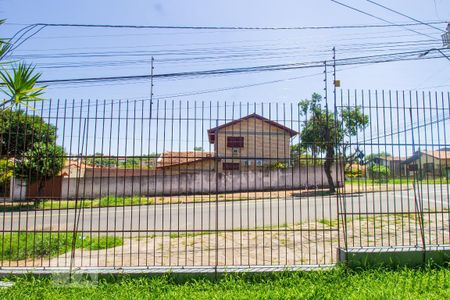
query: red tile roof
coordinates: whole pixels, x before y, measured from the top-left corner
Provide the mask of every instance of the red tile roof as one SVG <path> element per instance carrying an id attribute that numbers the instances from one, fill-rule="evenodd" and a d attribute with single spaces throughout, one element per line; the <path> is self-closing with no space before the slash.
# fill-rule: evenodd
<path id="1" fill-rule="evenodd" d="M 450 159 L 450 151 L 446 150 L 423 150 L 422 153 L 426 154 L 438 159 Z"/>
<path id="2" fill-rule="evenodd" d="M 214 157 L 213 153 L 209 152 L 193 151 L 187 152 L 166 152 L 162 153 L 157 162 L 157 168 L 161 168 L 170 166 L 179 165 L 185 164 L 208 159 L 213 159 Z"/>
<path id="3" fill-rule="evenodd" d="M 289 133 L 291 137 L 292 137 L 298 134 L 298 132 L 285 126 L 281 124 L 266 118 L 255 113 L 243 117 L 215 127 L 208 130 L 208 136 L 210 143 L 214 143 L 215 135 L 216 131 L 218 130 L 238 123 L 244 120 L 250 119 L 251 118 L 255 118 L 265 122 L 271 125 L 281 129 Z"/>

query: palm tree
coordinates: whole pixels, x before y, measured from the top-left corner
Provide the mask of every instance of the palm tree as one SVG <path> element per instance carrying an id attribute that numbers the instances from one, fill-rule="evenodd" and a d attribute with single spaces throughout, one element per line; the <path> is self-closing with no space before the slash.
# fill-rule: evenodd
<path id="1" fill-rule="evenodd" d="M 4 99 L 0 99 L 0 111 L 13 107 L 13 106 L 24 105 L 31 108 L 28 104 L 30 102 L 42 101 L 44 99 L 40 97 L 43 93 L 45 86 L 37 87 L 37 82 L 41 75 L 41 73 L 35 73 L 35 67 L 24 63 L 14 64 L 8 61 L 4 61 L 5 56 L 11 47 L 9 41 L 0 38 L 0 91 L 7 97 Z M 10 66 L 11 71 L 5 70 L 6 65 Z M 2 25 L 6 20 L 0 20 L 0 25 Z"/>
<path id="2" fill-rule="evenodd" d="M 1 62 L 3 57 L 10 48 L 10 43 L 8 43 L 6 39 L 4 39 L 0 38 L 0 65 L 3 63 Z M 0 25 L 4 24 L 5 20 L 0 20 Z"/>
<path id="3" fill-rule="evenodd" d="M 40 73 L 35 73 L 35 69 L 33 66 L 22 63 L 12 67 L 12 73 L 5 70 L 0 71 L 0 81 L 2 85 L 1 91 L 6 95 L 6 99 L 3 99 L 0 105 L 1 110 L 16 106 L 20 104 L 32 108 L 28 103 L 31 102 L 41 101 L 45 99 L 40 97 L 43 93 L 45 86 L 40 87 L 36 87 L 36 84 L 41 75 Z"/>

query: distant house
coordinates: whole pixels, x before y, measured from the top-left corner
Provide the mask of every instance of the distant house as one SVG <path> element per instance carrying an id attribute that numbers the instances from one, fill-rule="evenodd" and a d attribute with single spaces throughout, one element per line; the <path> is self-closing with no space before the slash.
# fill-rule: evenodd
<path id="1" fill-rule="evenodd" d="M 408 171 L 411 176 L 416 170 L 420 176 L 450 176 L 450 148 L 443 148 L 438 150 L 420 150 L 416 152 L 410 157 L 402 162 L 406 166 Z"/>
<path id="2" fill-rule="evenodd" d="M 35 199 L 39 198 L 52 199 L 61 197 L 63 180 L 75 179 L 79 182 L 74 184 L 86 185 L 86 182 L 93 178 L 106 178 L 129 177 L 150 176 L 154 176 L 157 172 L 154 168 L 137 166 L 133 168 L 124 168 L 97 166 L 83 162 L 79 159 L 74 159 L 70 160 L 66 160 L 63 168 L 59 173 L 59 174 L 49 179 L 45 182 L 42 190 L 39 189 L 39 182 L 26 183 L 20 180 L 13 178 L 11 180 L 11 186 L 9 194 L 12 199 L 20 200 L 25 198 L 30 199 Z"/>
<path id="3" fill-rule="evenodd" d="M 284 163 L 288 163 L 290 159 L 290 139 L 299 133 L 279 123 L 256 114 L 252 114 L 221 125 L 208 130 L 208 138 L 210 143 L 214 145 L 214 153 L 217 158 L 221 159 L 220 167 L 223 171 L 238 170 L 253 170 L 269 166 L 277 162 Z"/>
<path id="4" fill-rule="evenodd" d="M 161 154 L 157 161 L 156 166 L 156 170 L 164 173 L 162 174 L 172 175 L 205 171 L 211 171 L 215 170 L 215 162 L 214 153 L 209 152 L 195 151 L 190 151 L 186 152 L 165 152 Z"/>
<path id="5" fill-rule="evenodd" d="M 406 169 L 403 163 L 403 162 L 406 158 L 405 157 L 385 156 L 380 156 L 373 158 L 372 162 L 379 165 L 382 165 L 389 168 L 391 173 L 390 176 L 397 177 L 406 175 Z"/>
<path id="6" fill-rule="evenodd" d="M 45 181 L 41 190 L 38 182 L 27 183 L 19 178 L 11 178 L 10 198 L 15 200 L 32 199 L 42 198 L 51 199 L 60 198 L 63 178 L 85 178 L 85 172 L 88 167 L 89 166 L 79 160 L 74 159 L 70 160 L 66 160 L 63 169 L 55 176 Z"/>
<path id="7" fill-rule="evenodd" d="M 84 177 L 85 173 L 85 170 L 90 167 L 93 168 L 93 166 L 91 166 L 85 163 L 80 161 L 80 160 L 73 159 L 71 160 L 66 160 L 64 166 L 59 175 L 59 176 L 66 177 L 72 177 L 70 178 L 79 177 Z"/>
<path id="8" fill-rule="evenodd" d="M 281 124 L 263 117 L 257 114 L 251 114 L 246 116 L 207 130 L 209 142 L 213 145 L 214 152 L 190 151 L 192 152 L 166 152 L 162 153 L 157 162 L 156 170 L 163 170 L 167 173 L 174 174 L 217 170 L 218 172 L 235 171 L 255 170 L 270 166 L 276 163 L 289 163 L 290 159 L 290 139 L 297 134 L 297 132 Z"/>

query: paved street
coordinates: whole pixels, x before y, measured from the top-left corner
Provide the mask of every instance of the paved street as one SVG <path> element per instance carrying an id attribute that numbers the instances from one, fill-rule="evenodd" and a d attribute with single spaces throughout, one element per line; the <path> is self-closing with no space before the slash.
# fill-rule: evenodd
<path id="1" fill-rule="evenodd" d="M 314 220 L 329 219 L 337 219 L 338 201 L 336 196 L 299 197 L 221 202 L 155 205 L 141 206 L 114 207 L 83 209 L 76 211 L 74 209 L 14 212 L 4 212 L 0 214 L 2 221 L 0 225 L 0 230 L 70 230 L 74 228 L 75 217 L 78 218 L 78 231 L 100 231 L 100 233 L 119 231 L 128 231 L 135 235 L 140 231 L 149 233 L 162 230 L 204 230 L 250 228 L 291 224 Z M 360 194 L 349 194 L 340 196 L 342 205 L 348 213 L 385 212 L 400 212 L 415 211 L 414 190 L 381 192 Z M 424 209 L 441 210 L 449 207 L 449 191 L 447 185 L 430 185 L 422 187 L 421 197 Z"/>

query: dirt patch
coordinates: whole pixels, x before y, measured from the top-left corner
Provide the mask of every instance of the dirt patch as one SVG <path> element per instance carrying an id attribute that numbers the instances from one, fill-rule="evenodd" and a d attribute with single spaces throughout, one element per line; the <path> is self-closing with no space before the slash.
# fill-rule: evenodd
<path id="1" fill-rule="evenodd" d="M 399 191 L 408 190 L 413 188 L 413 184 L 376 184 L 352 183 L 350 184 L 346 184 L 345 187 L 340 189 L 339 193 L 345 194 L 364 193 L 376 192 L 395 191 Z"/>
<path id="2" fill-rule="evenodd" d="M 346 244 L 350 247 L 408 245 L 421 245 L 422 241 L 421 235 L 420 218 L 413 214 L 394 215 L 357 216 L 353 218 L 347 218 L 345 223 L 340 222 L 341 232 L 338 231 L 337 220 L 328 220 L 267 228 L 246 229 L 214 232 L 196 232 L 176 234 L 172 233 L 158 234 L 125 239 L 123 246 L 97 251 L 89 251 L 85 249 L 76 250 L 73 263 L 75 267 L 88 266 L 108 267 L 137 266 L 199 266 L 264 265 L 321 264 L 331 264 L 336 262 L 336 247 Z M 426 244 L 449 244 L 449 215 L 444 213 L 426 212 L 423 219 Z M 57 257 L 20 261 L 2 262 L 3 266 L 69 266 L 71 261 L 70 252 Z M 345 227 L 347 234 L 343 234 Z"/>

